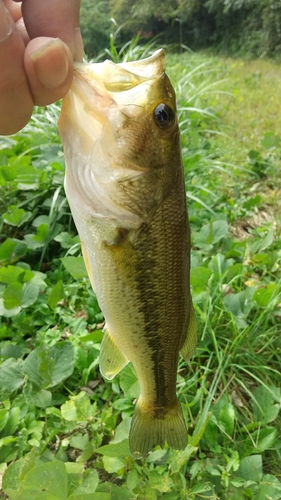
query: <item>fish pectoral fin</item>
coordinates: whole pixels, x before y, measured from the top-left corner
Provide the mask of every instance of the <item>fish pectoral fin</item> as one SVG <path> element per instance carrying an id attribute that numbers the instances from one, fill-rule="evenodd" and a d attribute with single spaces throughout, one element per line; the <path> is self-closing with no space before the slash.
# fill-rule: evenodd
<path id="1" fill-rule="evenodd" d="M 185 361 L 187 361 L 191 358 L 194 353 L 196 349 L 198 339 L 197 330 L 196 319 L 193 305 L 191 302 L 191 304 L 188 329 L 186 338 L 184 343 L 180 351 L 181 354 Z"/>
<path id="2" fill-rule="evenodd" d="M 129 362 L 128 358 L 126 357 L 118 346 L 113 338 L 105 326 L 105 331 L 101 346 L 99 362 L 100 370 L 101 374 L 107 379 L 110 380 L 114 378 Z"/>
<path id="3" fill-rule="evenodd" d="M 132 454 L 137 453 L 143 455 L 147 454 L 153 448 L 158 445 L 163 449 L 166 442 L 171 448 L 183 450 L 188 445 L 188 437 L 187 428 L 184 419 L 180 401 L 176 400 L 174 405 L 166 409 L 162 412 L 153 411 L 153 407 L 150 412 L 143 403 L 140 397 L 136 405 L 132 420 L 129 438 L 129 445 Z"/>

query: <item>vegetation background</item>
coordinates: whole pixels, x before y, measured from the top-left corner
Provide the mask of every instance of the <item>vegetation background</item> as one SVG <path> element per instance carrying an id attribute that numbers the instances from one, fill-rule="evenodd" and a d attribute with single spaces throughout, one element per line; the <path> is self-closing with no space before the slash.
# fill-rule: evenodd
<path id="1" fill-rule="evenodd" d="M 97 366 L 104 319 L 88 281 L 80 250 L 80 244 L 63 189 L 64 161 L 57 126 L 60 104 L 36 110 L 29 124 L 19 134 L 0 138 L 0 473 L 3 478 L 0 497 L 15 500 L 132 500 L 201 500 L 281 500 L 281 375 L 280 371 L 281 279 L 281 248 L 280 225 L 281 201 L 280 42 L 280 6 L 277 0 L 193 0 L 180 2 L 119 0 L 114 2 L 82 0 L 82 28 L 88 57 L 137 59 L 148 55 L 159 45 L 166 45 L 168 73 L 176 89 L 187 197 L 192 232 L 191 281 L 199 334 L 198 349 L 189 364 L 180 361 L 177 388 L 189 429 L 189 445 L 182 451 L 156 448 L 144 458 L 134 459 L 128 450 L 128 433 L 135 400 L 139 394 L 138 382 L 130 364 L 111 383 L 102 379 Z"/>
<path id="2" fill-rule="evenodd" d="M 224 53 L 246 57 L 279 56 L 281 47 L 281 5 L 279 0 L 153 0 L 110 0 L 106 2 L 102 0 L 83 0 L 81 11 L 82 30 L 87 54 L 91 56 L 96 55 L 107 46 L 107 42 L 112 29 L 112 18 L 123 29 L 119 32 L 119 42 L 125 42 L 133 36 L 139 34 L 143 37 L 159 36 L 159 43 L 168 43 L 185 44 L 193 50 L 204 49 L 212 47 Z"/>

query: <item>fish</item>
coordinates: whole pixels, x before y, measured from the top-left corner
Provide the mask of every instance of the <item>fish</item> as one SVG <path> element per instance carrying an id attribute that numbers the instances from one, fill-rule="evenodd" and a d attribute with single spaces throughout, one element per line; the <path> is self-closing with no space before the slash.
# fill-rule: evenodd
<path id="1" fill-rule="evenodd" d="M 136 403 L 129 433 L 130 453 L 145 455 L 156 446 L 184 449 L 188 442 L 188 433 L 181 405 L 176 393 L 176 384 L 179 354 L 187 361 L 193 355 L 197 342 L 196 322 L 190 290 L 190 234 L 175 92 L 165 70 L 165 52 L 161 48 L 148 58 L 130 62 L 116 63 L 109 60 L 98 63 L 75 63 L 73 83 L 63 102 L 58 125 L 63 145 L 66 166 L 65 191 L 81 241 L 82 252 L 90 281 L 105 319 L 104 334 L 101 345 L 99 362 L 101 374 L 111 381 L 130 361 L 133 365 L 140 385 L 140 395 Z"/>

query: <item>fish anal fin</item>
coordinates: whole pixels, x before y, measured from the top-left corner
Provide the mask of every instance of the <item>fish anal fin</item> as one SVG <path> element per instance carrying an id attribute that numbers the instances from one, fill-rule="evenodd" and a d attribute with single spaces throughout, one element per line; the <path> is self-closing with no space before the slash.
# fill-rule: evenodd
<path id="1" fill-rule="evenodd" d="M 129 444 L 132 455 L 133 453 L 144 455 L 158 445 L 163 448 L 166 442 L 171 448 L 183 450 L 187 446 L 188 438 L 188 434 L 180 403 L 177 399 L 173 408 L 165 408 L 165 411 L 159 414 L 159 412 L 147 411 L 146 407 L 141 403 L 141 396 L 136 405 L 132 421 L 129 438 Z"/>
<path id="2" fill-rule="evenodd" d="M 101 345 L 100 356 L 99 360 L 100 372 L 106 379 L 111 380 L 127 365 L 129 361 L 127 357 L 123 353 L 118 346 L 112 336 L 109 332 L 105 326 L 104 336 Z"/>
<path id="3" fill-rule="evenodd" d="M 193 304 L 191 303 L 189 319 L 189 322 L 187 334 L 185 341 L 180 351 L 181 354 L 185 361 L 187 361 L 191 358 L 194 353 L 196 349 L 198 339 L 197 330 L 196 319 Z"/>

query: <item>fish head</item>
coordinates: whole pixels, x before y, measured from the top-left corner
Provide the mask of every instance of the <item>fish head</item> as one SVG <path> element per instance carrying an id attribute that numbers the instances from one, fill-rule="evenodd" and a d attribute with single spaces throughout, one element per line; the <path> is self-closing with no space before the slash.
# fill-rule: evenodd
<path id="1" fill-rule="evenodd" d="M 179 142 L 179 132 L 176 113 L 176 103 L 174 90 L 164 70 L 164 52 L 161 48 L 149 58 L 139 61 L 116 64 L 108 60 L 102 63 L 84 64 L 76 63 L 72 87 L 64 99 L 59 123 L 59 129 L 63 142 L 67 169 L 65 186 L 68 198 L 73 199 L 86 210 L 99 217 L 118 218 L 136 225 L 140 223 L 138 215 L 125 205 L 120 188 L 123 181 L 131 180 L 132 189 L 139 177 L 151 184 L 151 173 L 168 167 L 174 159 L 175 151 Z M 161 199 L 161 185 L 158 191 Z"/>

